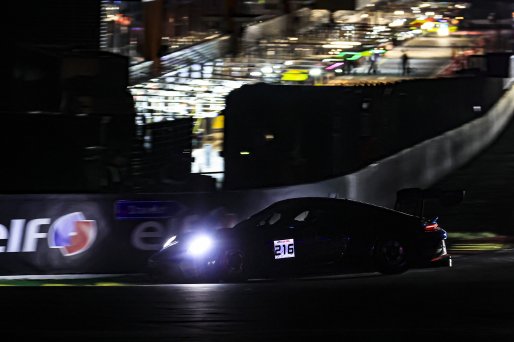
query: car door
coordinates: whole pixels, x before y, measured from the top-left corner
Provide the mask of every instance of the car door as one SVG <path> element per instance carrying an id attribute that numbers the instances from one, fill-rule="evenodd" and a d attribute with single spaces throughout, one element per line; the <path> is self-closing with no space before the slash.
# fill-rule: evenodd
<path id="1" fill-rule="evenodd" d="M 259 231 L 259 244 L 262 248 L 260 249 L 257 257 L 268 265 L 273 270 L 284 273 L 289 273 L 301 270 L 307 264 L 312 260 L 312 248 L 315 241 L 315 233 L 312 227 L 303 222 L 307 214 L 304 205 L 296 205 L 288 202 L 288 205 L 274 208 L 265 214 L 260 221 L 256 224 Z"/>
<path id="2" fill-rule="evenodd" d="M 347 219 L 348 213 L 335 203 L 327 202 L 315 202 L 298 207 L 289 213 L 289 217 L 285 218 L 278 227 L 275 239 L 287 239 L 291 244 L 294 239 L 294 244 L 296 267 L 305 270 L 319 271 L 323 269 L 323 265 L 332 264 L 336 261 L 346 252 L 350 237 L 348 230 L 352 225 Z M 281 254 L 285 252 L 284 247 L 280 250 L 275 245 L 276 252 Z"/>
<path id="3" fill-rule="evenodd" d="M 291 220 L 296 207 L 290 203 L 286 203 L 273 206 L 269 208 L 259 215 L 252 219 L 252 227 L 248 227 L 252 233 L 247 235 L 246 251 L 250 258 L 253 265 L 260 273 L 279 272 L 284 272 L 288 273 L 296 268 L 296 262 L 298 255 L 296 248 L 299 242 L 299 237 L 296 230 L 291 228 Z M 300 255 L 305 254 L 300 251 Z"/>
<path id="4" fill-rule="evenodd" d="M 342 215 L 340 218 L 342 228 L 347 237 L 347 254 L 357 257 L 364 257 L 369 256 L 370 249 L 374 239 L 374 235 L 373 231 L 374 227 L 382 225 L 381 217 L 375 208 L 364 203 L 349 201 L 347 201 L 341 205 L 340 211 Z"/>
<path id="5" fill-rule="evenodd" d="M 300 268 L 308 268 L 318 264 L 334 261 L 339 254 L 341 254 L 346 244 L 346 235 L 341 228 L 343 227 L 338 219 L 340 213 L 334 212 L 333 207 L 327 207 L 316 202 L 297 207 L 281 223 L 276 232 L 275 239 L 282 239 L 289 240 L 290 243 L 294 242 L 295 260 Z M 276 252 L 281 258 L 285 250 L 276 246 L 277 242 L 275 242 Z"/>
<path id="6" fill-rule="evenodd" d="M 322 264 L 337 261 L 339 257 L 343 255 L 346 249 L 349 237 L 347 230 L 347 223 L 345 220 L 345 213 L 336 206 L 330 204 L 312 208 L 306 220 L 313 232 L 314 238 L 310 248 L 313 262 Z"/>
<path id="7" fill-rule="evenodd" d="M 313 225 L 308 222 L 309 217 L 312 216 L 312 207 L 304 205 L 293 208 L 288 214 L 288 215 L 277 229 L 275 238 L 289 240 L 289 243 L 293 245 L 290 249 L 294 249 L 295 254 L 294 259 L 300 268 L 309 264 L 315 259 L 316 248 L 315 247 L 316 242 L 315 229 Z M 281 243 L 274 239 L 275 252 L 279 258 L 284 251 L 284 249 L 279 250 L 276 246 Z"/>

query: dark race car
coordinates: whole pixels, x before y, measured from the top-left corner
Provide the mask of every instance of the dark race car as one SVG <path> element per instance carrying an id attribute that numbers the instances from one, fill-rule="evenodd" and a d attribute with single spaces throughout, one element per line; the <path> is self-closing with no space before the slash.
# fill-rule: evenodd
<path id="1" fill-rule="evenodd" d="M 410 268 L 420 267 L 451 266 L 451 258 L 447 253 L 445 243 L 448 234 L 434 221 L 390 209 L 345 199 L 319 198 L 296 198 L 277 202 L 231 228 L 172 236 L 159 252 L 150 257 L 148 265 L 152 275 L 171 281 L 241 281 L 254 277 L 270 277 L 340 272 L 348 269 L 375 270 L 385 274 L 403 273 Z"/>

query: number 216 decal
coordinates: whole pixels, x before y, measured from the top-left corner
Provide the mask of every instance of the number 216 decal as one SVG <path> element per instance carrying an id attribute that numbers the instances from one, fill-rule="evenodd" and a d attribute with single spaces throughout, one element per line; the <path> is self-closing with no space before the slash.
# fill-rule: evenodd
<path id="1" fill-rule="evenodd" d="M 294 239 L 288 239 L 284 240 L 275 240 L 274 243 L 274 251 L 275 259 L 290 258 L 291 258 L 295 257 L 294 244 Z"/>

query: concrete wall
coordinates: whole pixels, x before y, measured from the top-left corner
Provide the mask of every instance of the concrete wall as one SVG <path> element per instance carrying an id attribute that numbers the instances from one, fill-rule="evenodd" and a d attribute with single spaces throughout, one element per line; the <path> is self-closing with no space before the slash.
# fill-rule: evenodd
<path id="1" fill-rule="evenodd" d="M 465 164 L 492 142 L 505 127 L 514 113 L 514 88 L 511 88 L 485 116 L 441 135 L 423 142 L 377 162 L 357 172 L 322 182 L 267 190 L 267 194 L 274 194 L 274 198 L 284 198 L 300 196 L 334 196 L 372 203 L 392 208 L 395 202 L 397 191 L 403 188 L 412 187 L 424 188 L 433 184 L 448 174 Z"/>

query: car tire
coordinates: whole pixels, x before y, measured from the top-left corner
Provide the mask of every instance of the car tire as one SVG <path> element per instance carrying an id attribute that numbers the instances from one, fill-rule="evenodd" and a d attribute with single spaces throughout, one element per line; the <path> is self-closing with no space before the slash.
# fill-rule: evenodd
<path id="1" fill-rule="evenodd" d="M 227 249 L 222 252 L 219 260 L 220 264 L 220 280 L 226 282 L 242 282 L 247 281 L 245 260 L 245 256 L 242 250 L 234 248 L 236 249 Z"/>
<path id="2" fill-rule="evenodd" d="M 408 261 L 406 244 L 402 240 L 395 238 L 378 238 L 375 244 L 373 256 L 376 269 L 381 273 L 386 274 L 397 274 L 405 272 L 409 268 Z"/>

